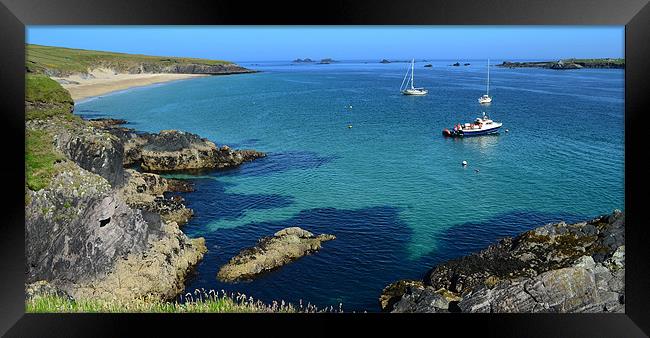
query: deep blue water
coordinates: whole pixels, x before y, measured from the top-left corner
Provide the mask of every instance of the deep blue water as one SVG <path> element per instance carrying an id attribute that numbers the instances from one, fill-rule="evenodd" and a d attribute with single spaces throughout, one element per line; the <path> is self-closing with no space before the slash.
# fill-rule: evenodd
<path id="1" fill-rule="evenodd" d="M 256 74 L 199 78 L 127 90 L 78 103 L 76 113 L 89 116 L 107 116 L 127 119 L 135 129 L 156 132 L 166 128 L 195 132 L 220 144 L 266 151 L 270 156 L 234 169 L 209 173 L 201 176 L 176 176 L 192 180 L 197 191 L 183 195 L 196 214 L 183 230 L 189 235 L 206 237 L 209 251 L 186 286 L 189 291 L 200 288 L 241 292 L 265 301 L 280 300 L 338 307 L 341 302 L 345 311 L 377 311 L 380 289 L 397 279 L 422 277 L 434 264 L 483 248 L 498 239 L 556 220 L 576 221 L 624 208 L 624 70 L 566 70 L 490 68 L 492 105 L 481 107 L 476 100 L 485 91 L 486 65 L 476 60 L 468 67 L 449 67 L 455 61 L 434 61 L 430 69 L 416 63 L 416 85 L 430 89 L 426 97 L 404 97 L 398 91 L 407 65 L 353 62 L 325 65 L 296 65 L 261 62 L 243 65 L 264 71 Z M 222 284 L 215 277 L 219 267 L 240 250 L 286 226 L 299 226 L 312 232 L 336 234 L 337 240 L 324 243 L 321 251 L 246 283 Z M 476 118 L 483 110 L 509 130 L 508 134 L 449 140 L 441 136 L 441 129 Z"/>

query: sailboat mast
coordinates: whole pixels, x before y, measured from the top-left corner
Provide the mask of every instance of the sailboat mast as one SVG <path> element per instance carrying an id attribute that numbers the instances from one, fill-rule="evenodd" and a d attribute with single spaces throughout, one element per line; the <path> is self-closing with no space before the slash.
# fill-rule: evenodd
<path id="1" fill-rule="evenodd" d="M 487 93 L 486 93 L 489 97 L 489 69 L 490 71 L 489 64 L 489 57 L 488 59 L 488 71 L 487 86 Z"/>
<path id="2" fill-rule="evenodd" d="M 412 63 L 411 78 L 411 88 L 414 88 L 414 59 L 412 59 Z"/>

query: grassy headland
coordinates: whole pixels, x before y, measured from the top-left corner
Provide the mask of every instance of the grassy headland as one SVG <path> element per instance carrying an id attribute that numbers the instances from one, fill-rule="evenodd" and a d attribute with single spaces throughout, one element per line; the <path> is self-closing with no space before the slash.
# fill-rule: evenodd
<path id="1" fill-rule="evenodd" d="M 26 70 L 31 73 L 48 74 L 63 76 L 79 73 L 87 73 L 89 69 L 98 68 L 111 68 L 118 72 L 128 72 L 145 64 L 159 68 L 177 65 L 204 65 L 208 66 L 233 64 L 228 61 L 195 58 L 152 56 L 78 49 L 26 44 Z"/>

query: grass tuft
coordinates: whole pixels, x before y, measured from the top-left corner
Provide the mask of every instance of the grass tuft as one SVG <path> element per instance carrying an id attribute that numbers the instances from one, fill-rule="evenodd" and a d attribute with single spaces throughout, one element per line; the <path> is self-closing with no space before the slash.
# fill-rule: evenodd
<path id="1" fill-rule="evenodd" d="M 321 309 L 309 304 L 305 306 L 301 301 L 299 307 L 283 302 L 274 302 L 270 306 L 243 294 L 228 294 L 224 291 L 219 292 L 213 291 L 197 290 L 193 293 L 188 293 L 183 296 L 184 302 L 173 301 L 147 300 L 142 299 L 125 302 L 93 299 L 73 300 L 66 297 L 51 295 L 37 296 L 26 301 L 26 312 L 31 313 L 261 313 L 288 313 L 307 312 L 311 313 L 322 312 L 342 312 L 341 306 L 337 311 L 332 307 Z"/>
<path id="2" fill-rule="evenodd" d="M 26 133 L 26 150 L 25 154 L 26 176 L 26 183 L 29 189 L 36 191 L 48 186 L 56 171 L 54 167 L 55 163 L 64 159 L 64 156 L 54 148 L 52 136 L 46 132 L 41 130 L 28 130 Z"/>

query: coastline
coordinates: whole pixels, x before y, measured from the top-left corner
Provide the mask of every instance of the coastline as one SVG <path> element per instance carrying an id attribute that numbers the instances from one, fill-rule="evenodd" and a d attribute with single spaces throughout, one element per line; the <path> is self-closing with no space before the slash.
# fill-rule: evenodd
<path id="1" fill-rule="evenodd" d="M 209 74 L 183 74 L 161 73 L 133 74 L 110 74 L 106 72 L 92 72 L 93 77 L 84 77 L 77 75 L 66 77 L 51 77 L 55 80 L 60 83 L 62 87 L 68 90 L 75 103 L 85 99 L 98 96 L 117 91 L 123 90 L 155 84 L 207 76 Z"/>

